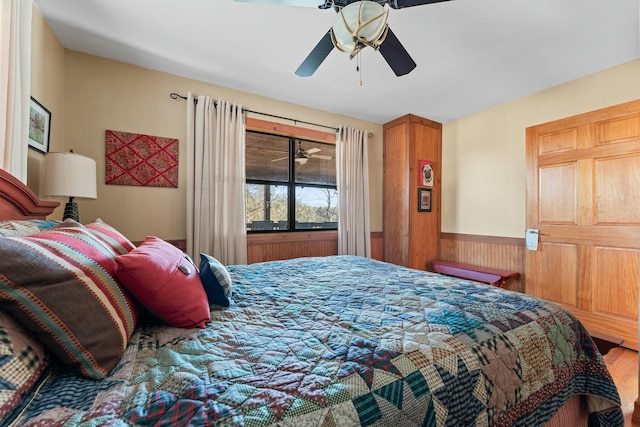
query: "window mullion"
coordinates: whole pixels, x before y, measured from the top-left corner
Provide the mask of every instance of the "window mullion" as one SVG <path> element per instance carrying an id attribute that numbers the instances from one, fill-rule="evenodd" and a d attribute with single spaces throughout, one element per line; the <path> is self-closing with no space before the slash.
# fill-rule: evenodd
<path id="1" fill-rule="evenodd" d="M 295 138 L 290 137 L 289 140 L 289 204 L 288 208 L 289 216 L 289 224 L 288 231 L 295 231 L 296 218 L 295 199 L 296 194 L 295 189 Z"/>

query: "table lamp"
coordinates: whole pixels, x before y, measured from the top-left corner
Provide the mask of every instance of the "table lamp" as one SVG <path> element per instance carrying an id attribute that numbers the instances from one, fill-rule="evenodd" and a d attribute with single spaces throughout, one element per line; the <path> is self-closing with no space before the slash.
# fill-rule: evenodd
<path id="1" fill-rule="evenodd" d="M 97 199 L 96 170 L 96 163 L 94 159 L 71 152 L 51 152 L 45 155 L 45 195 L 50 196 L 69 197 L 69 200 L 64 209 L 63 220 L 68 219 L 72 219 L 79 222 L 78 207 L 74 198 Z"/>

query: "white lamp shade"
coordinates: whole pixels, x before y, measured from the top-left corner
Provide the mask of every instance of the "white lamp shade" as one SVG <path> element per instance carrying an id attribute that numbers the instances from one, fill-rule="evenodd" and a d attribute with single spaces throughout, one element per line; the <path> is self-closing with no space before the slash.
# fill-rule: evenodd
<path id="1" fill-rule="evenodd" d="M 334 44 L 337 49 L 343 52 L 350 53 L 356 49 L 357 45 L 357 39 L 363 39 L 373 44 L 382 36 L 383 36 L 387 21 L 387 12 L 383 6 L 373 1 L 363 0 L 365 1 L 354 2 L 343 7 L 338 14 L 332 28 Z"/>
<path id="2" fill-rule="evenodd" d="M 94 159 L 85 156 L 70 152 L 51 152 L 45 155 L 45 195 L 50 196 L 72 197 L 92 199 L 97 199 L 96 170 L 96 163 Z"/>

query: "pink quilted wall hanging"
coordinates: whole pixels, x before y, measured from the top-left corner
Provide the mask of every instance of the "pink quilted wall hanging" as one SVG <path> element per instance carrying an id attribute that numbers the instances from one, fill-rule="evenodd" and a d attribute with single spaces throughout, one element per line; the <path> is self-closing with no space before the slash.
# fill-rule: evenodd
<path id="1" fill-rule="evenodd" d="M 178 188 L 178 163 L 179 143 L 178 139 L 130 133 L 110 130 L 105 130 L 105 148 L 106 159 L 105 184 L 162 187 Z"/>

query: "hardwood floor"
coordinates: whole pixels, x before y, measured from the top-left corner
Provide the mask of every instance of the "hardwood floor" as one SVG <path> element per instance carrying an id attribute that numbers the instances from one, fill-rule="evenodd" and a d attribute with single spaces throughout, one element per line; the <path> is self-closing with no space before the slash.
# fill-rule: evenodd
<path id="1" fill-rule="evenodd" d="M 632 423 L 632 415 L 634 407 L 634 403 L 638 396 L 638 352 L 620 347 L 611 350 L 607 355 L 603 356 L 605 361 L 618 389 L 621 398 L 623 410 L 625 418 L 625 427 L 640 427 L 640 423 Z"/>

